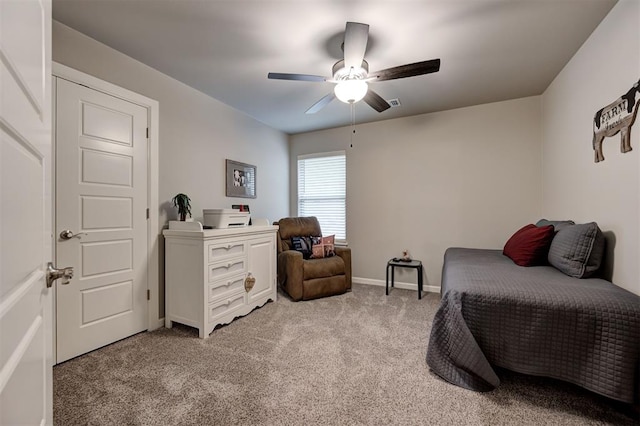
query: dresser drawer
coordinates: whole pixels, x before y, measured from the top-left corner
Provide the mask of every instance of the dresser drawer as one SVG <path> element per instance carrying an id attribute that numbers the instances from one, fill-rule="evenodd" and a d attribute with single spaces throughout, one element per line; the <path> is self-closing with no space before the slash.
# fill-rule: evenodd
<path id="1" fill-rule="evenodd" d="M 244 241 L 228 241 L 224 243 L 212 243 L 207 246 L 208 256 L 208 263 L 216 262 L 233 257 L 241 257 L 246 255 L 246 246 Z"/>
<path id="2" fill-rule="evenodd" d="M 246 258 L 236 258 L 208 265 L 208 282 L 212 283 L 218 280 L 242 273 L 247 272 L 247 259 Z"/>
<path id="3" fill-rule="evenodd" d="M 221 317 L 245 306 L 245 295 L 244 291 L 222 299 L 208 306 L 209 316 L 209 323 L 215 322 Z"/>
<path id="4" fill-rule="evenodd" d="M 245 291 L 244 286 L 245 274 L 241 274 L 224 280 L 220 280 L 213 283 L 209 284 L 208 295 L 208 299 L 209 303 L 216 301 L 218 299 L 228 297 L 229 295 Z"/>

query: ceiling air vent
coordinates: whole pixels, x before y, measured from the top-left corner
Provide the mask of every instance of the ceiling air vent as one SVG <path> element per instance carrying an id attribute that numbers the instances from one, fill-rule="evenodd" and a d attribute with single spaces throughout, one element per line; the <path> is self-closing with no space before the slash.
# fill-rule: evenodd
<path id="1" fill-rule="evenodd" d="M 387 100 L 387 103 L 393 108 L 401 106 L 399 99 L 395 98 L 397 99 L 393 99 Z"/>

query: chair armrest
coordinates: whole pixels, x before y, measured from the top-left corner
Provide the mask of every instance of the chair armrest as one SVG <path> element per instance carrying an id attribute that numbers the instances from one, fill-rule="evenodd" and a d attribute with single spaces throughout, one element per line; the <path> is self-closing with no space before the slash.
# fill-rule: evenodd
<path id="1" fill-rule="evenodd" d="M 301 252 L 293 250 L 287 250 L 278 254 L 277 259 L 277 269 L 278 283 L 285 288 L 285 290 L 293 300 L 300 300 L 303 295 L 303 256 Z"/>
<path id="2" fill-rule="evenodd" d="M 336 255 L 337 255 L 343 259 L 345 266 L 345 276 L 347 283 L 347 289 L 351 289 L 352 285 L 352 278 L 351 255 L 351 249 L 348 247 L 335 246 L 335 251 Z"/>

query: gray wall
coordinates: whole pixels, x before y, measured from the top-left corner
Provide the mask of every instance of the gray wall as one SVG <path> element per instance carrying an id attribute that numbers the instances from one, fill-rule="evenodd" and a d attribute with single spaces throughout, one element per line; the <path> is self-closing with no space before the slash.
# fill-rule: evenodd
<path id="1" fill-rule="evenodd" d="M 271 128 L 240 112 L 190 87 L 64 25 L 53 21 L 53 60 L 57 62 L 159 101 L 160 144 L 159 149 L 159 201 L 160 229 L 168 220 L 177 218 L 177 211 L 168 203 L 175 194 L 183 192 L 191 196 L 193 216 L 197 220 L 202 218 L 202 208 L 230 208 L 233 203 L 250 204 L 253 217 L 262 217 L 274 220 L 288 215 L 289 195 L 289 159 L 287 135 Z M 257 165 L 257 199 L 249 199 L 225 197 L 225 158 Z M 162 249 L 160 255 L 161 280 L 159 290 L 162 296 L 164 292 L 163 277 L 164 266 Z M 164 300 L 161 296 L 160 311 L 164 316 Z"/>
<path id="2" fill-rule="evenodd" d="M 543 98 L 543 214 L 551 218 L 570 218 L 578 222 L 596 221 L 604 232 L 608 233 L 608 266 L 614 283 L 640 295 L 640 207 L 640 161 L 638 152 L 640 148 L 640 120 L 636 120 L 631 132 L 633 151 L 624 154 L 620 153 L 620 134 L 603 141 L 604 162 L 594 163 L 594 152 L 592 148 L 593 120 L 596 111 L 612 102 L 630 89 L 640 76 L 640 1 L 620 1 L 612 10 L 545 92 Z"/>
<path id="3" fill-rule="evenodd" d="M 297 210 L 296 164 L 298 155 L 344 149 L 347 155 L 347 238 L 352 251 L 354 277 L 359 281 L 380 284 L 385 277 L 385 262 L 408 248 L 414 257 L 423 261 L 426 268 L 426 285 L 439 287 L 444 250 L 452 246 L 459 246 L 501 249 L 509 237 L 522 226 L 539 219 L 541 203 L 540 97 L 521 99 L 411 117 L 357 125 L 353 145 L 350 149 L 351 128 L 346 127 L 295 135 L 290 138 L 291 211 L 294 215 Z M 416 283 L 415 270 L 402 271 L 397 281 Z"/>

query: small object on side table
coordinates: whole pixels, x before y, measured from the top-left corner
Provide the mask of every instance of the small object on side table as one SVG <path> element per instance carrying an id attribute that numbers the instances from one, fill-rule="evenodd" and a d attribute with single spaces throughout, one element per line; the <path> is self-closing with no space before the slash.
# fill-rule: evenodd
<path id="1" fill-rule="evenodd" d="M 409 262 L 412 260 L 411 256 L 410 256 L 408 248 L 403 251 L 402 261 Z"/>
<path id="2" fill-rule="evenodd" d="M 417 269 L 418 277 L 418 298 L 421 299 L 422 292 L 423 288 L 423 268 L 421 260 L 409 260 L 394 258 L 388 261 L 386 269 L 386 295 L 390 294 L 389 293 L 389 272 L 391 269 L 391 287 L 394 287 L 395 271 L 395 267 L 401 267 L 412 268 Z"/>

